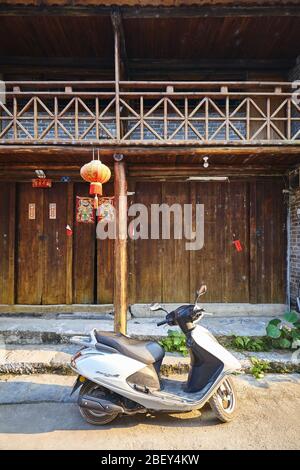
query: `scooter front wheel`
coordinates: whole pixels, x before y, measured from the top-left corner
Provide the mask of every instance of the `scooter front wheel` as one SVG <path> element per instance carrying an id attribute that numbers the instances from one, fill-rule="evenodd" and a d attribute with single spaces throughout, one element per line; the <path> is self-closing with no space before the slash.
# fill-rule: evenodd
<path id="1" fill-rule="evenodd" d="M 103 413 L 85 408 L 79 406 L 79 410 L 81 415 L 88 423 L 99 426 L 108 424 L 118 417 L 118 413 L 109 414 Z M 94 383 L 90 381 L 86 381 L 82 386 L 80 390 L 79 395 L 84 395 L 86 394 L 95 396 L 97 398 L 101 398 L 106 399 L 107 395 L 105 389 Z"/>
<path id="2" fill-rule="evenodd" d="M 222 422 L 228 422 L 232 420 L 236 416 L 237 406 L 237 401 L 236 392 L 233 380 L 231 377 L 227 377 L 221 384 L 213 396 L 210 398 L 209 403 L 214 413 L 218 419 Z"/>

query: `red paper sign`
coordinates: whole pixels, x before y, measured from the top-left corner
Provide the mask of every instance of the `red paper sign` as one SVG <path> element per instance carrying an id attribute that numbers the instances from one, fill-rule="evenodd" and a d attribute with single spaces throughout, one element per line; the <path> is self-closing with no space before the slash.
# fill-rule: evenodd
<path id="1" fill-rule="evenodd" d="M 32 187 L 35 188 L 51 188 L 52 184 L 52 180 L 48 178 L 37 178 L 32 180 Z"/>
<path id="2" fill-rule="evenodd" d="M 68 237 L 71 237 L 73 233 L 72 229 L 71 229 L 70 225 L 67 225 L 66 228 L 66 233 Z"/>
<path id="3" fill-rule="evenodd" d="M 240 240 L 234 240 L 233 243 L 234 244 L 237 251 L 240 252 L 243 250 Z"/>
<path id="4" fill-rule="evenodd" d="M 84 197 L 76 196 L 76 222 L 79 223 L 90 223 L 94 224 L 95 222 L 95 213 L 93 205 L 93 199 L 88 197 Z"/>

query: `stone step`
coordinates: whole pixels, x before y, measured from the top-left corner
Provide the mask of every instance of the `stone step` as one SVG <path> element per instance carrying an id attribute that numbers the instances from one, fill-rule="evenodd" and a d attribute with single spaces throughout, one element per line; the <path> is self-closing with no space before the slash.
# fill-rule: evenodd
<path id="1" fill-rule="evenodd" d="M 76 335 L 86 335 L 94 328 L 105 331 L 113 331 L 113 319 L 98 318 L 94 319 L 62 318 L 52 318 L 12 317 L 0 316 L 0 343 L 11 344 L 58 344 L 69 343 L 70 337 Z M 207 317 L 201 321 L 201 325 L 209 329 L 217 338 L 227 337 L 238 335 L 257 337 L 265 335 L 266 331 L 266 327 L 271 317 Z M 128 334 L 133 337 L 140 339 L 152 339 L 156 340 L 167 336 L 170 327 L 166 326 L 162 327 L 157 327 L 157 323 L 163 318 L 140 318 L 128 320 Z"/>
<path id="2" fill-rule="evenodd" d="M 28 374 L 51 374 L 72 375 L 73 373 L 69 366 L 71 357 L 79 348 L 77 345 L 63 344 L 55 345 L 51 344 L 43 344 L 38 347 L 35 345 L 6 345 L 0 349 L 0 374 L 11 374 L 15 375 Z M 270 365 L 269 372 L 284 373 L 300 372 L 300 353 L 297 358 L 289 351 L 280 351 L 253 353 L 251 352 L 242 352 L 231 351 L 240 360 L 244 372 L 249 373 L 252 366 L 250 357 L 256 357 L 262 360 L 269 361 Z M 188 373 L 189 368 L 189 358 L 172 353 L 167 353 L 162 365 L 162 372 L 164 375 Z"/>

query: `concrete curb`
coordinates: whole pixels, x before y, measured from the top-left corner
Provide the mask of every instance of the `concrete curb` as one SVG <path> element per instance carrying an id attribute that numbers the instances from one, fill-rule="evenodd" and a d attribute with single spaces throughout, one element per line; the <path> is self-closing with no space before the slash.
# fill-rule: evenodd
<path id="1" fill-rule="evenodd" d="M 59 319 L 31 318 L 24 318 L 0 317 L 0 343 L 11 344 L 62 344 L 70 342 L 70 337 L 77 335 L 88 335 L 91 330 L 95 328 L 104 331 L 113 331 L 113 319 L 73 319 L 63 318 Z M 222 318 L 218 317 L 205 317 L 200 324 L 206 327 L 214 335 L 219 339 L 233 336 L 233 335 L 257 337 L 265 335 L 266 331 L 266 326 L 270 318 L 268 317 L 226 317 Z M 132 319 L 128 321 L 128 334 L 134 338 L 158 340 L 166 336 L 170 327 L 157 327 L 157 323 L 162 318 L 144 318 L 142 319 Z"/>
<path id="2" fill-rule="evenodd" d="M 47 374 L 73 375 L 73 372 L 69 366 L 71 357 L 79 348 L 75 345 L 64 345 L 55 347 L 52 345 L 44 345 L 42 349 L 31 346 L 24 348 L 18 347 L 2 350 L 0 350 L 0 374 L 5 375 L 10 374 L 14 375 Z M 249 374 L 252 367 L 251 357 L 255 357 L 261 360 L 269 362 L 269 367 L 268 373 L 300 373 L 300 362 L 293 361 L 292 352 L 279 351 L 254 353 L 231 351 L 240 361 L 244 372 Z M 176 354 L 167 353 L 161 369 L 163 375 L 184 374 L 188 373 L 189 369 L 189 358 L 180 356 Z"/>

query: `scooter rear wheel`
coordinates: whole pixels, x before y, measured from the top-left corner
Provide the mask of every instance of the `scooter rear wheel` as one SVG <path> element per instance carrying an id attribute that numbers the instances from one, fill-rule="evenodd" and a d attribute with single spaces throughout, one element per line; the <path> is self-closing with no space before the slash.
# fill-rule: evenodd
<path id="1" fill-rule="evenodd" d="M 210 398 L 209 403 L 214 413 L 218 419 L 222 422 L 228 422 L 233 420 L 236 415 L 237 401 L 236 392 L 233 380 L 231 377 L 227 377 L 221 384 L 213 396 Z"/>
<path id="2" fill-rule="evenodd" d="M 118 417 L 118 413 L 109 414 L 103 413 L 85 408 L 79 406 L 79 410 L 81 415 L 88 423 L 99 426 L 108 424 Z M 90 381 L 86 381 L 82 386 L 80 390 L 79 395 L 83 395 L 87 394 L 92 395 L 98 398 L 108 399 L 105 389 L 94 383 Z"/>

